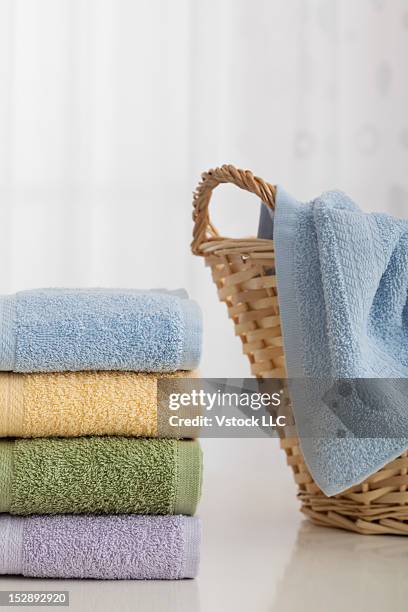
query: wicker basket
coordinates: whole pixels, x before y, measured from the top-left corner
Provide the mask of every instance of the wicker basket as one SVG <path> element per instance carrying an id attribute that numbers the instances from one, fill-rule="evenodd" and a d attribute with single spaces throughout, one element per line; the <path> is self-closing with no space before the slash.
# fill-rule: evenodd
<path id="1" fill-rule="evenodd" d="M 212 272 L 212 277 L 217 286 L 219 299 L 227 304 L 229 316 L 235 325 L 235 332 L 242 340 L 243 352 L 248 356 L 252 374 L 260 378 L 287 378 L 276 284 L 274 249 L 273 241 L 258 238 L 230 239 L 220 236 L 210 221 L 208 208 L 213 189 L 221 183 L 231 183 L 254 194 L 270 208 L 274 208 L 276 188 L 249 172 L 225 165 L 202 174 L 202 179 L 194 195 L 194 227 L 192 247 L 193 253 L 204 257 Z M 360 484 L 338 495 L 328 498 L 317 486 L 305 465 L 298 439 L 281 437 L 281 446 L 284 450 L 298 486 L 302 512 L 319 525 L 340 528 L 363 534 L 389 534 L 408 535 L 408 456 L 406 452 Z"/>

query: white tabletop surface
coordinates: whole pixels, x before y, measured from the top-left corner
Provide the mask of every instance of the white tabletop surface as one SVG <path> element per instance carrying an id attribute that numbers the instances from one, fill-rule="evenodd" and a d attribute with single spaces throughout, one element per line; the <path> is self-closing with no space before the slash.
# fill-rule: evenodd
<path id="1" fill-rule="evenodd" d="M 4 577 L 0 579 L 0 589 L 54 589 L 70 591 L 70 610 L 92 612 L 109 610 L 153 612 L 237 612 L 241 611 L 268 612 L 366 612 L 397 612 L 408 609 L 408 538 L 388 536 L 361 536 L 336 530 L 317 527 L 302 518 L 298 510 L 295 487 L 276 440 L 224 441 L 214 440 L 203 443 L 206 454 L 212 451 L 212 460 L 209 460 L 200 512 L 204 528 L 201 566 L 199 579 L 172 582 L 140 581 L 57 581 Z M 216 463 L 222 456 L 223 462 L 217 469 Z M 25 606 L 25 610 L 39 610 Z"/>

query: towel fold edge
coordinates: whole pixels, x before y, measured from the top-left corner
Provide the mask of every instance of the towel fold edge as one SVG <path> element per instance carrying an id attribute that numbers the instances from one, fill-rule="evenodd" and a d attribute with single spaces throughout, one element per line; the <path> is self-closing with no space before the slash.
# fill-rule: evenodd
<path id="1" fill-rule="evenodd" d="M 282 187 L 278 186 L 277 190 L 274 231 L 273 237 L 275 250 L 276 264 L 277 291 L 285 351 L 285 359 L 289 378 L 304 377 L 303 347 L 298 344 L 301 337 L 301 326 L 294 280 L 295 266 L 294 260 L 296 228 L 299 214 L 302 210 L 302 205 L 286 192 Z"/>
<path id="2" fill-rule="evenodd" d="M 202 316 L 200 307 L 196 302 L 190 299 L 180 299 L 180 307 L 184 321 L 184 331 L 182 347 L 180 357 L 179 370 L 193 370 L 197 368 L 200 362 L 202 347 Z"/>
<path id="3" fill-rule="evenodd" d="M 13 475 L 13 460 L 14 440 L 1 440 L 0 443 L 0 512 L 10 512 L 11 503 L 12 479 Z"/>
<path id="4" fill-rule="evenodd" d="M 23 432 L 24 418 L 24 375 L 20 375 L 12 372 L 0 372 L 0 438 L 20 436 Z"/>
<path id="5" fill-rule="evenodd" d="M 195 517 L 183 517 L 183 532 L 185 545 L 183 561 L 180 578 L 195 578 L 198 574 L 200 559 L 201 533 L 201 522 L 199 518 Z"/>
<path id="6" fill-rule="evenodd" d="M 23 574 L 23 541 L 24 519 L 20 517 L 14 517 L 7 515 L 0 516 L 0 575 L 5 574 Z"/>
<path id="7" fill-rule="evenodd" d="M 16 344 L 15 324 L 16 318 L 16 295 L 0 295 L 0 370 L 5 371 L 12 371 L 15 366 Z"/>
<path id="8" fill-rule="evenodd" d="M 201 492 L 202 476 L 202 455 L 199 443 L 195 440 L 179 440 L 175 442 L 175 455 L 176 477 L 173 514 L 177 515 L 181 514 L 191 516 L 195 513 L 199 500 Z"/>

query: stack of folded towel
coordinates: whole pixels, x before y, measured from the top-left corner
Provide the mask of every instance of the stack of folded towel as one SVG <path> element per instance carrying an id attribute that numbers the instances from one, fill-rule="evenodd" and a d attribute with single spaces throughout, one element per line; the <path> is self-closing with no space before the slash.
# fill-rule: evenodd
<path id="1" fill-rule="evenodd" d="M 22 292 L 0 298 L 0 437 L 0 467 L 0 523 L 0 574 L 20 574 L 37 577 L 150 579 L 172 579 L 194 577 L 198 567 L 200 530 L 198 519 L 193 516 L 200 496 L 202 463 L 200 446 L 196 440 L 157 439 L 157 380 L 164 376 L 185 376 L 198 365 L 201 347 L 201 318 L 198 306 L 182 291 L 168 292 L 164 291 L 48 289 Z"/>

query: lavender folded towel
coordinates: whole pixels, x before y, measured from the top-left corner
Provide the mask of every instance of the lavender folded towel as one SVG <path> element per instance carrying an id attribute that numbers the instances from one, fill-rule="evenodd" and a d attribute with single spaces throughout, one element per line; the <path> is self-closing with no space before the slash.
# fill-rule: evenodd
<path id="1" fill-rule="evenodd" d="M 170 579 L 193 578 L 198 574 L 200 537 L 200 523 L 198 518 L 182 516 L 141 516 L 137 515 L 81 516 L 66 515 L 19 517 L 2 514 L 0 518 L 0 574 L 21 574 L 32 577 L 55 578 L 138 579 Z"/>

